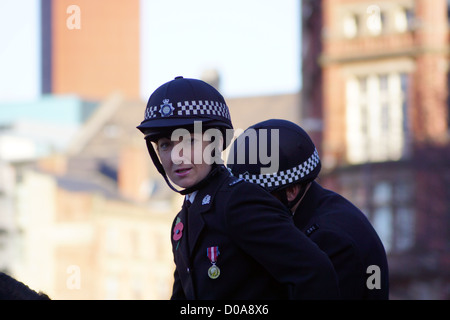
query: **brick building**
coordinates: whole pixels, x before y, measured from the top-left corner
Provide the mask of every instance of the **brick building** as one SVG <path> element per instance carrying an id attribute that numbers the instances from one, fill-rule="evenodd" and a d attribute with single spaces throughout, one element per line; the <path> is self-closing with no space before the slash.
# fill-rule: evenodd
<path id="1" fill-rule="evenodd" d="M 140 34 L 139 1 L 135 0 L 127 1 L 126 5 L 120 0 L 97 1 L 81 0 L 72 1 L 66 0 L 41 0 L 42 87 L 43 93 L 62 94 L 76 94 L 86 100 L 97 101 L 107 98 L 112 92 L 120 91 L 127 98 L 134 99 L 139 98 L 140 78 L 140 61 L 139 57 L 140 47 Z"/>
<path id="2" fill-rule="evenodd" d="M 448 2 L 444 0 L 427 1 L 423 0 L 372 1 L 338 0 L 302 0 L 303 22 L 303 116 L 319 123 L 313 136 L 320 146 L 324 169 L 321 175 L 321 183 L 347 196 L 367 214 L 383 241 L 389 256 L 391 284 L 391 298 L 412 299 L 449 299 L 450 293 L 450 157 L 448 89 L 449 85 L 449 27 Z"/>

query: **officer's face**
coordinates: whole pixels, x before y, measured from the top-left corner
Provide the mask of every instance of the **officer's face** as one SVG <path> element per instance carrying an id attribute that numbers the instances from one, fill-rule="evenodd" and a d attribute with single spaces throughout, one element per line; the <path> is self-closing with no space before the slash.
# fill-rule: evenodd
<path id="1" fill-rule="evenodd" d="M 157 149 L 162 164 L 169 178 L 172 182 L 180 187 L 185 188 L 191 187 L 205 178 L 211 170 L 211 160 L 203 157 L 210 157 L 210 153 L 204 151 L 210 143 L 209 141 L 203 141 L 203 137 L 202 134 L 192 133 L 177 141 L 173 141 L 168 138 L 162 138 L 157 141 Z"/>

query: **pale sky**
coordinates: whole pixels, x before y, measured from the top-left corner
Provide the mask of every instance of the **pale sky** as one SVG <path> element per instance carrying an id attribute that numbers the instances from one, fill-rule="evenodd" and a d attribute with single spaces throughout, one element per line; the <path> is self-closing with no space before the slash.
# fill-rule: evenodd
<path id="1" fill-rule="evenodd" d="M 221 91 L 226 97 L 296 92 L 301 88 L 300 65 L 300 0 L 286 0 L 280 1 L 262 0 L 141 0 L 141 97 L 146 101 L 151 92 L 161 84 L 179 75 L 190 77 L 199 78 L 204 70 L 213 68 L 219 71 L 222 81 Z M 39 97 L 40 87 L 40 49 L 39 0 L 0 0 L 0 101 L 12 101 L 31 100 Z"/>
<path id="2" fill-rule="evenodd" d="M 141 0 L 142 13 L 141 26 L 142 47 L 141 58 L 143 71 L 140 91 L 150 90 L 177 75 L 200 77 L 203 70 L 210 68 L 218 69 L 222 79 L 222 93 L 227 96 L 238 96 L 293 92 L 300 89 L 300 0 L 285 0 L 281 1 L 265 0 L 175 0 L 153 1 Z"/>
<path id="3" fill-rule="evenodd" d="M 39 37 L 40 27 L 38 19 L 39 13 L 39 0 L 0 0 L 0 101 L 6 101 L 13 100 L 18 101 L 23 100 L 28 101 L 38 97 L 40 90 L 40 70 L 39 66 L 40 56 L 40 41 Z"/>

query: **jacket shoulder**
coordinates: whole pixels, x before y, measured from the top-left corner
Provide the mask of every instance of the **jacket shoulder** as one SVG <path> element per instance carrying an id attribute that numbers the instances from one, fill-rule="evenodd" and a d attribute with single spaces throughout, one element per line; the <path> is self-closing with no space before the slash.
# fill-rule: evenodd
<path id="1" fill-rule="evenodd" d="M 238 178 L 238 177 L 231 176 L 228 182 L 228 186 L 231 187 L 232 187 L 244 181 L 246 181 L 242 178 Z"/>
<path id="2" fill-rule="evenodd" d="M 257 184 L 251 183 L 242 178 L 237 177 L 232 175 L 226 168 L 226 172 L 221 173 L 227 176 L 226 177 L 219 188 L 219 191 L 217 195 L 220 199 L 229 205 L 229 204 L 243 201 L 247 203 L 256 202 L 261 204 L 265 204 L 269 206 L 277 206 L 279 201 L 270 195 L 264 188 Z"/>
<path id="3" fill-rule="evenodd" d="M 263 194 L 267 194 L 268 192 L 258 184 L 251 183 L 242 178 L 236 177 L 234 176 L 230 176 L 224 185 L 226 190 L 227 190 L 234 193 L 236 192 L 240 193 L 242 192 L 246 194 L 250 193 Z"/>

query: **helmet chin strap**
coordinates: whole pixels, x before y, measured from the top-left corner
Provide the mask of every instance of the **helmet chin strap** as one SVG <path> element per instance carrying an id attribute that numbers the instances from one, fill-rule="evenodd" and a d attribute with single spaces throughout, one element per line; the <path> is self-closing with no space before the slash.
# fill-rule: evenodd
<path id="1" fill-rule="evenodd" d="M 291 211 L 294 206 L 302 199 L 306 192 L 309 188 L 310 183 L 303 183 L 305 184 L 300 184 L 300 189 L 296 196 L 293 200 L 289 201 L 288 202 L 287 195 L 287 187 L 281 190 L 279 190 L 278 195 L 280 199 L 281 202 Z"/>
<path id="2" fill-rule="evenodd" d="M 151 158 L 154 164 L 158 171 L 163 177 L 169 187 L 174 191 L 182 195 L 189 194 L 199 189 L 209 181 L 217 172 L 221 165 L 213 164 L 211 170 L 205 179 L 190 187 L 180 190 L 176 189 L 172 184 L 167 176 L 167 175 L 151 142 L 149 139 L 146 139 L 147 148 L 149 152 Z"/>
<path id="3" fill-rule="evenodd" d="M 174 191 L 178 193 L 180 193 L 184 190 L 178 190 L 173 186 L 168 178 L 166 173 L 158 157 L 150 140 L 146 139 L 147 148 L 149 152 L 151 158 L 154 164 L 158 171 L 163 177 L 169 187 Z"/>

